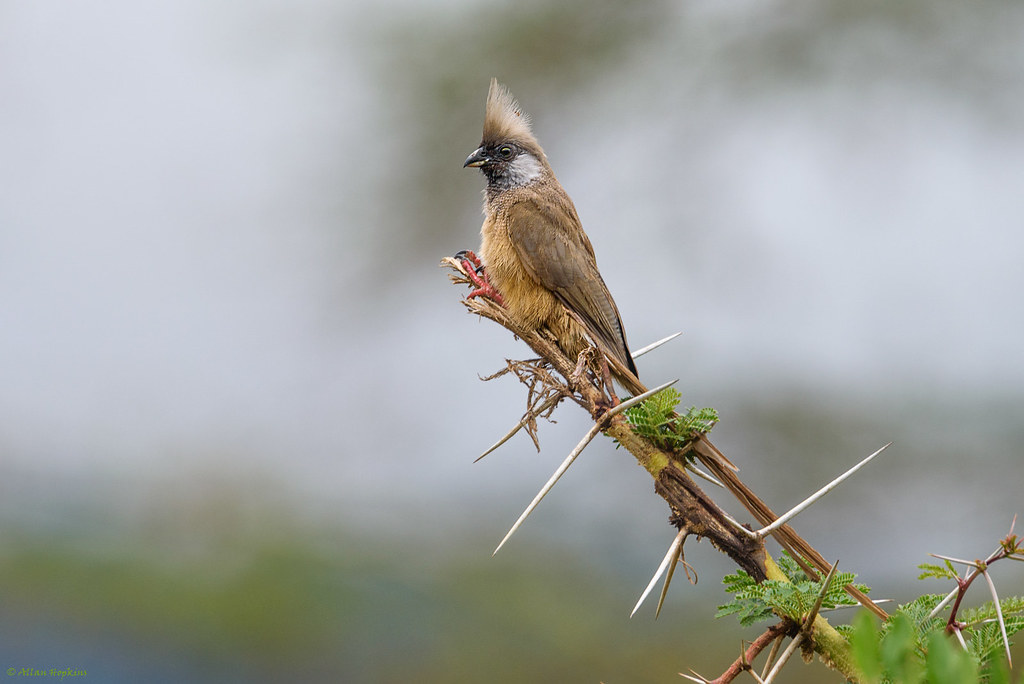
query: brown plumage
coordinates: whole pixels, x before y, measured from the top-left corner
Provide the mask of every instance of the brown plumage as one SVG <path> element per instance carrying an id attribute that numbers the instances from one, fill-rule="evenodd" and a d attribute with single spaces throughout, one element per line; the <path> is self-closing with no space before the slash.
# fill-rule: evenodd
<path id="1" fill-rule="evenodd" d="M 572 359 L 592 344 L 606 356 L 614 376 L 633 394 L 643 391 L 627 344 L 618 309 L 597 268 L 593 247 L 585 233 L 572 201 L 557 180 L 542 149 L 530 129 L 529 120 L 506 89 L 493 79 L 488 93 L 482 142 L 466 161 L 465 166 L 480 168 L 487 178 L 480 255 L 491 290 L 486 283 L 474 293 L 496 297 L 524 327 L 550 330 L 561 348 Z"/>

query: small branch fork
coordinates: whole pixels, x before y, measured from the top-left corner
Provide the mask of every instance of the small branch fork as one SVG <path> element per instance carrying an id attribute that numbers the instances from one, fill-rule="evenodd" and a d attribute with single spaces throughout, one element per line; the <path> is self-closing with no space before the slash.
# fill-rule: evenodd
<path id="1" fill-rule="evenodd" d="M 988 571 L 989 565 L 1004 559 L 1024 561 L 1024 539 L 1019 538 L 1014 532 L 1016 517 L 1015 515 L 1007 536 L 1000 541 L 999 547 L 983 560 L 965 560 L 937 554 L 929 554 L 936 558 L 967 566 L 964 578 L 956 578 L 957 588 L 950 592 L 929 614 L 929 619 L 936 617 L 951 600 L 955 599 L 946 627 L 947 633 L 954 635 L 966 650 L 966 646 L 962 633 L 969 625 L 957 620 L 958 612 L 963 599 L 971 585 L 978 576 L 983 576 L 988 586 L 995 607 L 1008 665 L 1012 668 L 1012 661 L 1009 642 L 1000 602 L 994 584 Z"/>
<path id="2" fill-rule="evenodd" d="M 688 454 L 660 450 L 634 433 L 622 414 L 626 409 L 675 383 L 667 383 L 618 404 L 606 372 L 596 373 L 588 359 L 568 359 L 547 332 L 523 328 L 507 314 L 507 310 L 493 299 L 479 297 L 462 300 L 469 311 L 497 322 L 528 344 L 541 359 L 525 362 L 508 361 L 508 367 L 491 377 L 513 372 L 529 389 L 527 412 L 515 427 L 480 457 L 489 454 L 525 427 L 536 445 L 536 418 L 548 416 L 562 399 L 570 398 L 590 413 L 596 422 L 554 473 L 495 549 L 496 554 L 600 431 L 616 439 L 655 479 L 655 491 L 668 502 L 677 534 L 659 568 L 633 610 L 634 614 L 662 575 L 668 571 L 655 615 L 659 614 L 677 562 L 682 562 L 682 547 L 687 536 L 694 535 L 708 539 L 758 582 L 777 570 L 764 548 L 764 540 L 769 534 L 777 538 L 813 579 L 817 574 L 800 557 L 806 557 L 817 568 L 830 573 L 825 588 L 836 570 L 789 527 L 788 522 L 880 453 L 887 444 L 779 519 L 735 475 L 736 468 L 701 434 L 695 439 Z M 698 487 L 686 472 L 694 455 L 710 468 L 715 482 L 724 482 L 764 527 L 756 532 L 744 527 L 722 510 Z M 810 623 L 818 621 L 835 635 L 835 631 L 815 611 L 801 623 L 783 620 L 748 657 L 746 650 L 742 657 L 746 664 L 770 643 L 793 632 L 793 641 L 768 673 L 760 677 L 747 666 L 738 671 L 749 671 L 758 681 L 771 682 L 790 655 L 800 646 L 819 648 L 816 640 L 811 638 Z M 454 283 L 476 284 L 461 261 L 447 257 L 441 263 L 456 272 L 448 275 Z M 862 594 L 854 597 L 885 619 L 888 615 Z M 678 333 L 639 350 L 634 358 L 673 339 Z M 834 653 L 826 659 L 835 662 Z M 715 682 L 732 681 L 723 677 Z"/>
<path id="3" fill-rule="evenodd" d="M 693 675 L 678 673 L 684 678 L 702 684 L 723 684 L 732 681 L 743 672 L 748 672 L 759 682 L 763 682 L 769 668 L 773 663 L 783 640 L 786 636 L 793 637 L 799 636 L 799 624 L 787 618 L 770 627 L 750 644 L 722 675 L 713 680 L 706 679 L 694 672 Z M 753 669 L 753 662 L 767 647 L 771 647 L 765 668 L 759 677 Z"/>

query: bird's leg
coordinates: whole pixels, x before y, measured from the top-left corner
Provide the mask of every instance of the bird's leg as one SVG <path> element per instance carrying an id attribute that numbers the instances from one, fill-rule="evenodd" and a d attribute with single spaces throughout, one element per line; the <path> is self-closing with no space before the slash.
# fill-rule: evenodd
<path id="1" fill-rule="evenodd" d="M 612 378 L 607 360 L 603 353 L 591 347 L 581 354 L 578 362 L 577 371 L 581 370 L 579 364 L 583 362 L 586 353 L 590 373 L 594 384 L 601 393 L 601 397 L 596 403 L 595 419 L 619 405 L 620 401 L 615 393 Z"/>
<path id="2" fill-rule="evenodd" d="M 593 347 L 587 347 L 578 355 L 576 365 L 573 371 L 570 375 L 570 380 L 574 382 L 583 382 L 593 360 Z"/>
<path id="3" fill-rule="evenodd" d="M 475 288 L 467 296 L 467 300 L 479 296 L 484 296 L 494 301 L 501 306 L 504 306 L 503 298 L 490 282 L 485 268 L 478 256 L 472 250 L 462 250 L 456 254 L 455 258 L 460 260 Z"/>
<path id="4" fill-rule="evenodd" d="M 612 409 L 620 403 L 620 402 L 614 391 L 614 387 L 608 363 L 604 354 L 598 353 L 604 386 L 604 390 L 610 399 Z"/>

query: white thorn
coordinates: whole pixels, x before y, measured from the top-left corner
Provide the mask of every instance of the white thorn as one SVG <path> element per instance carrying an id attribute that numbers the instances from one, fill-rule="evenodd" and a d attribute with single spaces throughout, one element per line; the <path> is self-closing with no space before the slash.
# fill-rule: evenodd
<path id="1" fill-rule="evenodd" d="M 837 478 L 820 489 L 808 498 L 777 519 L 769 525 L 757 531 L 757 535 L 762 538 L 773 532 L 790 521 L 797 515 L 805 510 L 848 478 L 873 459 L 893 443 L 889 442 L 878 450 L 864 459 Z"/>
<path id="2" fill-rule="evenodd" d="M 807 616 L 812 620 L 817 617 L 824 599 L 827 594 L 829 586 L 837 572 L 838 566 L 838 560 L 832 564 L 832 565 L 822 584 L 822 589 L 817 598 L 812 610 Z"/>
<path id="3" fill-rule="evenodd" d="M 674 334 L 657 341 L 631 353 L 632 358 L 635 359 L 657 348 L 681 335 L 683 332 L 678 332 Z"/>
<path id="4" fill-rule="evenodd" d="M 685 466 L 695 474 L 716 486 L 724 488 L 725 486 L 722 482 L 710 474 L 702 470 L 691 463 L 688 462 Z"/>
<path id="5" fill-rule="evenodd" d="M 735 526 L 740 533 L 751 539 L 757 540 L 761 538 L 757 532 L 750 530 L 726 512 L 722 511 L 723 517 Z"/>
<path id="6" fill-rule="evenodd" d="M 670 546 L 663 560 L 649 583 L 631 612 L 630 617 L 631 619 L 650 593 L 657 582 L 673 560 L 677 557 L 679 549 L 682 545 L 686 533 L 682 529 L 677 535 Z"/>
<path id="7" fill-rule="evenodd" d="M 963 637 L 961 629 L 955 625 L 953 627 L 953 632 L 964 651 L 970 651 Z"/>
<path id="8" fill-rule="evenodd" d="M 795 651 L 801 642 L 804 636 L 801 631 L 793 639 L 782 654 L 769 674 L 764 679 L 765 684 L 772 682 Z"/>
<path id="9" fill-rule="evenodd" d="M 673 576 L 680 559 L 682 550 L 681 551 L 681 543 L 673 559 L 670 563 L 665 578 L 656 608 L 655 618 L 657 621 L 664 603 Z"/>
<path id="10" fill-rule="evenodd" d="M 773 644 L 765 661 L 761 674 L 762 679 L 768 675 L 777 656 L 785 634 L 781 634 L 773 640 Z"/>
<path id="11" fill-rule="evenodd" d="M 603 418 L 593 426 L 537 494 L 494 551 L 491 556 L 496 554 L 536 507 L 579 455 L 585 448 L 603 428 L 607 419 L 644 400 L 650 396 L 669 387 L 679 381 L 676 379 L 626 401 L 607 411 Z"/>
<path id="12" fill-rule="evenodd" d="M 601 423 L 596 423 L 573 450 L 538 493 L 508 532 L 491 555 L 495 555 L 532 512 L 583 450 L 601 430 Z"/>
<path id="13" fill-rule="evenodd" d="M 941 555 L 939 554 L 929 553 L 929 555 L 935 558 L 952 562 L 963 564 L 975 568 L 979 567 L 978 562 L 976 561 L 959 559 L 952 557 Z"/>
<path id="14" fill-rule="evenodd" d="M 956 596 L 959 590 L 954 588 L 939 604 L 938 603 L 929 615 L 927 619 L 931 619 L 937 616 L 940 611 Z"/>
<path id="15" fill-rule="evenodd" d="M 986 570 L 980 570 L 988 585 L 993 599 L 1006 652 L 1007 659 L 1009 667 L 1012 669 L 1012 659 L 1010 650 L 1010 646 L 1000 603 L 995 586 L 989 574 Z"/>

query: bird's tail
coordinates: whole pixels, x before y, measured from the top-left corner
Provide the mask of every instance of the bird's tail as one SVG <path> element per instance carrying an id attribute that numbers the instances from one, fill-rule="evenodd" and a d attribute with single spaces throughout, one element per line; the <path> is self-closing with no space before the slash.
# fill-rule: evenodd
<path id="1" fill-rule="evenodd" d="M 770 525 L 779 517 L 737 475 L 738 468 L 707 439 L 706 435 L 699 435 L 693 445 L 693 453 L 727 488 L 762 526 Z M 827 560 L 788 525 L 783 525 L 772 533 L 775 538 L 790 554 L 810 577 L 815 577 L 815 570 L 827 574 L 832 567 Z M 630 368 L 614 355 L 605 353 L 613 375 L 635 397 L 648 390 Z M 882 619 L 887 619 L 888 615 L 864 593 L 851 584 L 845 587 L 847 593 Z M 805 559 L 815 568 L 808 567 Z"/>

